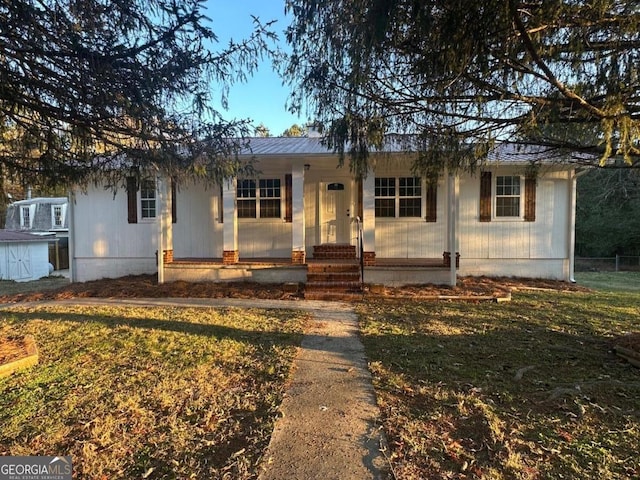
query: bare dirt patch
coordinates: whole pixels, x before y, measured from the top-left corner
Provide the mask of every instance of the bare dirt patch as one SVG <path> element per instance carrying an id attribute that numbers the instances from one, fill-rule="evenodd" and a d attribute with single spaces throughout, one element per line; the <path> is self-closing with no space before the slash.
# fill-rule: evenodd
<path id="1" fill-rule="evenodd" d="M 141 297 L 156 298 L 179 297 L 204 298 L 248 298 L 271 299 L 294 299 L 302 297 L 302 288 L 298 294 L 287 292 L 283 284 L 261 284 L 249 282 L 217 283 L 209 282 L 195 283 L 180 281 L 158 285 L 156 275 L 138 275 L 111 279 L 105 279 L 81 283 L 68 284 L 58 288 L 4 295 L 0 296 L 0 303 L 92 297 L 105 298 L 132 298 Z M 368 291 L 367 297 L 378 296 L 384 298 L 438 296 L 487 296 L 504 294 L 513 290 L 528 289 L 545 289 L 563 291 L 588 291 L 583 287 L 566 282 L 537 279 L 473 277 L 460 277 L 456 287 L 429 284 L 423 285 L 413 285 L 393 288 L 387 287 L 375 295 Z"/>
<path id="2" fill-rule="evenodd" d="M 8 363 L 26 356 L 26 342 L 24 337 L 12 338 L 4 338 L 0 337 L 0 365 Z"/>
<path id="3" fill-rule="evenodd" d="M 38 351 L 33 336 L 28 335 L 26 336 L 0 336 L 0 377 L 4 377 L 20 369 L 35 365 L 38 361 Z"/>
<path id="4" fill-rule="evenodd" d="M 575 284 L 559 281 L 540 279 L 512 278 L 508 277 L 459 277 L 456 287 L 430 284 L 420 285 L 410 285 L 391 288 L 386 286 L 378 295 L 383 298 L 418 298 L 446 296 L 469 298 L 478 297 L 496 297 L 503 296 L 513 291 L 524 290 L 581 291 L 590 290 Z"/>

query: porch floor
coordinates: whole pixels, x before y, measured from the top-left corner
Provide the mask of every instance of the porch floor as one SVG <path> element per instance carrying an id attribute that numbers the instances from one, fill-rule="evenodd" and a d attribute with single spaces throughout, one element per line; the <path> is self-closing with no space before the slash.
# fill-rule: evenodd
<path id="1" fill-rule="evenodd" d="M 238 263 L 234 265 L 292 265 L 291 258 L 279 258 L 265 257 L 255 258 L 240 258 Z M 186 264 L 223 265 L 223 260 L 221 257 L 207 258 L 197 257 L 199 258 L 174 258 L 172 264 Z"/>
<path id="2" fill-rule="evenodd" d="M 375 267 L 403 267 L 408 268 L 412 267 L 433 268 L 444 268 L 443 260 L 440 258 L 375 258 Z M 253 257 L 251 258 L 240 258 L 236 265 L 284 265 L 288 266 L 293 265 L 290 258 Z M 175 258 L 171 263 L 175 264 L 206 265 L 223 265 L 223 258 Z M 348 264 L 358 262 L 358 259 L 322 259 L 306 258 L 306 264 Z M 373 268 L 365 266 L 365 268 Z"/>
<path id="3" fill-rule="evenodd" d="M 329 271 L 343 265 L 352 265 L 359 271 L 359 259 L 320 259 L 308 258 L 305 264 L 293 264 L 290 258 L 241 258 L 237 264 L 224 264 L 221 258 L 211 257 L 207 258 L 176 258 L 171 262 L 164 265 L 165 282 L 179 280 L 195 282 L 207 282 L 252 281 L 260 283 L 308 283 L 309 276 L 320 266 L 322 271 Z M 376 258 L 374 266 L 364 266 L 364 282 L 368 284 L 383 284 L 389 286 L 399 286 L 411 284 L 448 284 L 450 277 L 449 268 L 444 266 L 441 258 Z"/>

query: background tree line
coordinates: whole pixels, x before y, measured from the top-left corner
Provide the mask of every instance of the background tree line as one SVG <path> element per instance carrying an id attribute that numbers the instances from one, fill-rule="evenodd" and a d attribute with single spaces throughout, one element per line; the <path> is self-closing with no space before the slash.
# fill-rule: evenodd
<path id="1" fill-rule="evenodd" d="M 576 232 L 576 255 L 588 257 L 611 257 L 617 255 L 640 255 L 640 216 L 636 213 L 640 211 L 640 172 L 636 169 L 622 168 L 600 169 L 589 169 L 585 174 L 578 178 L 577 185 Z"/>

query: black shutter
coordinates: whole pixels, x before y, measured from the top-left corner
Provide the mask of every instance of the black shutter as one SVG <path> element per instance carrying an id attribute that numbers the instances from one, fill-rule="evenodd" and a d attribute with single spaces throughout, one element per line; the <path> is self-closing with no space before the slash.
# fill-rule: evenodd
<path id="1" fill-rule="evenodd" d="M 491 172 L 481 172 L 480 183 L 480 203 L 479 222 L 491 222 L 491 208 L 492 200 L 491 196 L 492 186 L 492 179 Z"/>
<path id="2" fill-rule="evenodd" d="M 291 223 L 292 221 L 293 206 L 292 203 L 292 174 L 285 174 L 285 222 Z"/>
<path id="3" fill-rule="evenodd" d="M 437 183 L 431 183 L 427 185 L 426 198 L 426 214 L 425 216 L 426 222 L 437 222 Z"/>
<path id="4" fill-rule="evenodd" d="M 536 177 L 525 177 L 525 205 L 524 220 L 530 222 L 535 221 L 536 217 Z"/>
<path id="5" fill-rule="evenodd" d="M 357 210 L 359 218 L 363 221 L 364 219 L 363 193 L 364 184 L 363 177 L 359 177 L 357 181 Z"/>
<path id="6" fill-rule="evenodd" d="M 177 191 L 176 182 L 175 178 L 171 178 L 171 208 L 172 222 L 173 224 L 177 223 Z"/>
<path id="7" fill-rule="evenodd" d="M 219 189 L 218 205 L 219 217 L 219 222 L 222 223 L 224 222 L 224 218 L 223 197 L 223 186 L 224 185 L 220 184 Z"/>
<path id="8" fill-rule="evenodd" d="M 127 203 L 128 219 L 128 223 L 137 223 L 137 184 L 136 177 L 130 176 L 132 177 L 127 177 L 126 187 L 127 189 Z"/>

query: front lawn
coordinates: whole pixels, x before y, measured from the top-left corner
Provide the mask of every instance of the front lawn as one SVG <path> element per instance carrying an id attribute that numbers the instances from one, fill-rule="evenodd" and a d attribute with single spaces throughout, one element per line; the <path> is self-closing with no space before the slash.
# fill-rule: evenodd
<path id="1" fill-rule="evenodd" d="M 72 455 L 75 478 L 234 478 L 255 478 L 256 466 L 269 439 L 293 358 L 303 330 L 305 315 L 287 311 L 223 309 L 78 307 L 51 307 L 0 312 L 0 338 L 32 334 L 40 350 L 40 365 L 0 380 L 0 455 Z"/>
<path id="2" fill-rule="evenodd" d="M 610 291 L 615 291 L 640 292 L 640 272 L 628 271 L 622 271 L 618 272 L 576 272 L 575 277 L 578 284 L 592 289 Z"/>
<path id="3" fill-rule="evenodd" d="M 614 339 L 623 333 L 640 331 L 640 294 L 631 292 L 525 292 L 514 293 L 511 303 L 456 303 L 380 302 L 360 307 L 363 336 L 389 444 L 387 454 L 397 479 L 575 479 L 590 478 L 623 479 L 640 477 L 640 369 L 634 368 L 611 352 Z"/>

